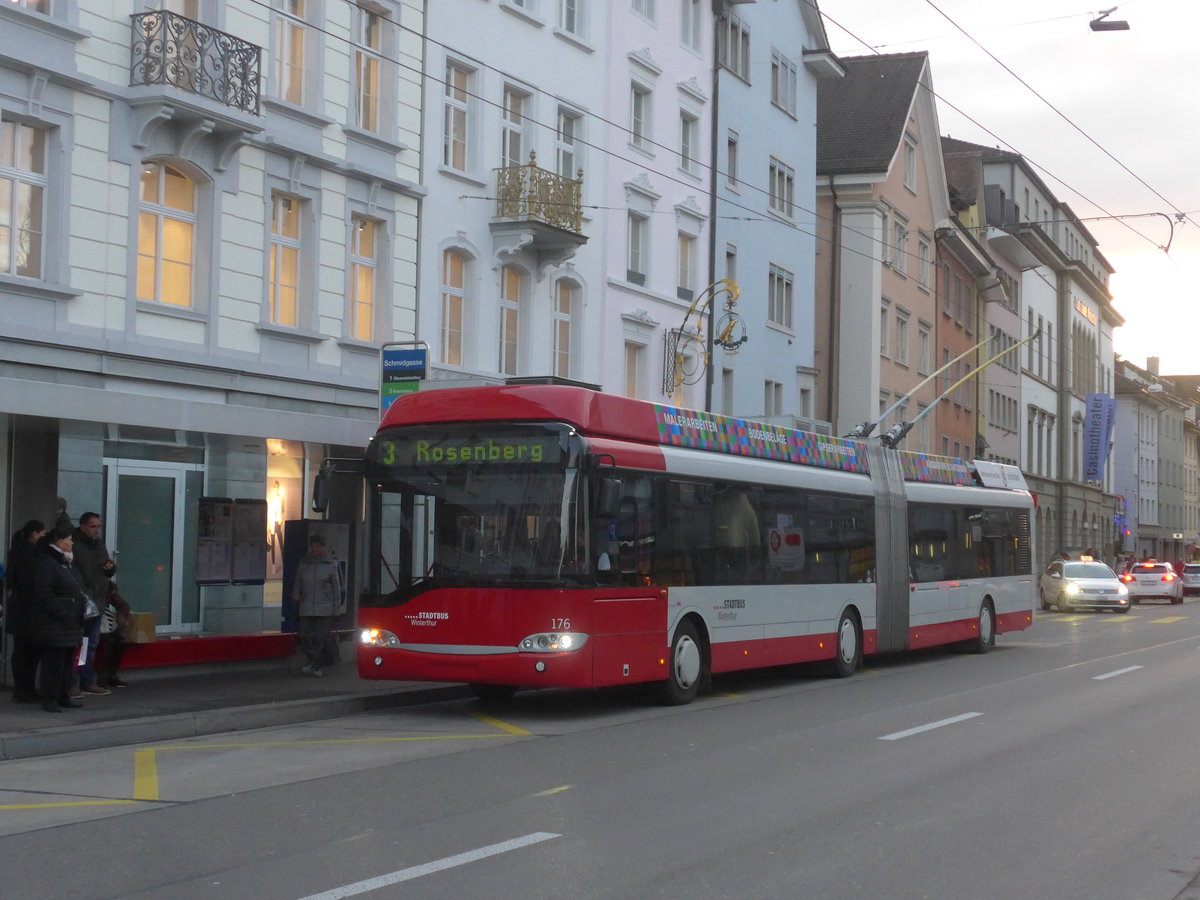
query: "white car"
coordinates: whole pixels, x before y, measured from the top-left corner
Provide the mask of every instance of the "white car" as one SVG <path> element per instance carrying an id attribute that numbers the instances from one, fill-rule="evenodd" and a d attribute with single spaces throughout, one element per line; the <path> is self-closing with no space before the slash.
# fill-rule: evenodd
<path id="1" fill-rule="evenodd" d="M 1185 563 L 1181 573 L 1180 572 L 1184 595 L 1200 593 L 1200 563 Z"/>
<path id="2" fill-rule="evenodd" d="M 1183 582 L 1170 563 L 1153 561 L 1134 563 L 1120 579 L 1128 586 L 1131 602 L 1138 605 L 1142 600 L 1157 599 L 1167 600 L 1172 604 L 1183 603 Z"/>
<path id="3" fill-rule="evenodd" d="M 1096 561 L 1057 560 L 1050 563 L 1040 577 L 1039 588 L 1041 608 L 1047 611 L 1054 604 L 1062 613 L 1078 609 L 1112 609 L 1117 612 L 1128 613 L 1130 606 L 1129 589 L 1105 563 Z"/>

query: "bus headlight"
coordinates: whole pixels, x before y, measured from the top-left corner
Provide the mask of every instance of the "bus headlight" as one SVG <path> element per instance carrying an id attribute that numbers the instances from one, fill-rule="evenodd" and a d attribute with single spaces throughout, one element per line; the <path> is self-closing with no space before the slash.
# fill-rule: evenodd
<path id="1" fill-rule="evenodd" d="M 400 647 L 400 641 L 394 633 L 386 630 L 374 628 L 369 628 L 361 630 L 359 640 L 361 645 L 368 647 Z"/>
<path id="2" fill-rule="evenodd" d="M 588 635 L 581 633 L 569 633 L 543 633 L 530 635 L 521 640 L 518 645 L 518 650 L 522 652 L 561 652 L 577 650 L 587 642 Z"/>

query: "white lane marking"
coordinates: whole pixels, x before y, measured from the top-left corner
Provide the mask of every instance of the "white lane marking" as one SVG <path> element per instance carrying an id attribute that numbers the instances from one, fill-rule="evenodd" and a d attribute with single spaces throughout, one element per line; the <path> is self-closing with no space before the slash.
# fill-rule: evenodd
<path id="1" fill-rule="evenodd" d="M 1093 676 L 1093 680 L 1103 680 L 1144 668 L 1140 665 L 1134 665 L 1096 676 Z"/>
<path id="2" fill-rule="evenodd" d="M 336 900 L 361 894 L 489 857 L 560 837 L 559 834 L 539 832 L 473 850 L 373 878 L 307 896 L 301 900 Z"/>
<path id="3" fill-rule="evenodd" d="M 983 715 L 979 712 L 972 712 L 941 720 L 883 736 L 877 739 L 892 741 L 960 722 Z"/>

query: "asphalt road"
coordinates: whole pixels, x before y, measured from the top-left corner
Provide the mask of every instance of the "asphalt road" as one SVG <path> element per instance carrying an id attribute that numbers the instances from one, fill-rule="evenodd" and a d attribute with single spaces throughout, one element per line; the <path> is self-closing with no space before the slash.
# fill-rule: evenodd
<path id="1" fill-rule="evenodd" d="M 525 693 L 503 706 L 456 702 L 230 735 L 5 763 L 0 768 L 0 897 L 9 898 L 409 898 L 788 898 L 1200 900 L 1200 689 L 1200 603 L 1141 607 L 1127 615 L 1039 613 L 1032 631 L 1003 637 L 985 657 L 942 651 L 873 660 L 851 680 L 832 680 L 804 667 L 717 679 L 715 693 L 685 708 L 658 708 L 639 691 Z"/>

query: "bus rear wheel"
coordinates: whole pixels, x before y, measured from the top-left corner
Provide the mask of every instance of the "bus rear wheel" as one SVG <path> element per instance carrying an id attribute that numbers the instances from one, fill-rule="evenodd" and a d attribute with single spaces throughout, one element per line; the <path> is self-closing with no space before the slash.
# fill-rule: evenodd
<path id="1" fill-rule="evenodd" d="M 857 618 L 847 609 L 842 614 L 836 633 L 835 655 L 831 669 L 831 673 L 834 677 L 843 678 L 851 676 L 862 663 L 862 641 Z"/>
<path id="2" fill-rule="evenodd" d="M 670 650 L 668 675 L 660 687 L 660 698 L 665 705 L 684 705 L 689 703 L 697 696 L 700 686 L 707 679 L 705 654 L 695 624 L 689 620 L 684 620 L 676 630 Z"/>
<path id="3" fill-rule="evenodd" d="M 995 615 L 990 599 L 984 599 L 979 610 L 977 635 L 970 643 L 971 652 L 981 654 L 989 652 L 995 645 Z"/>

